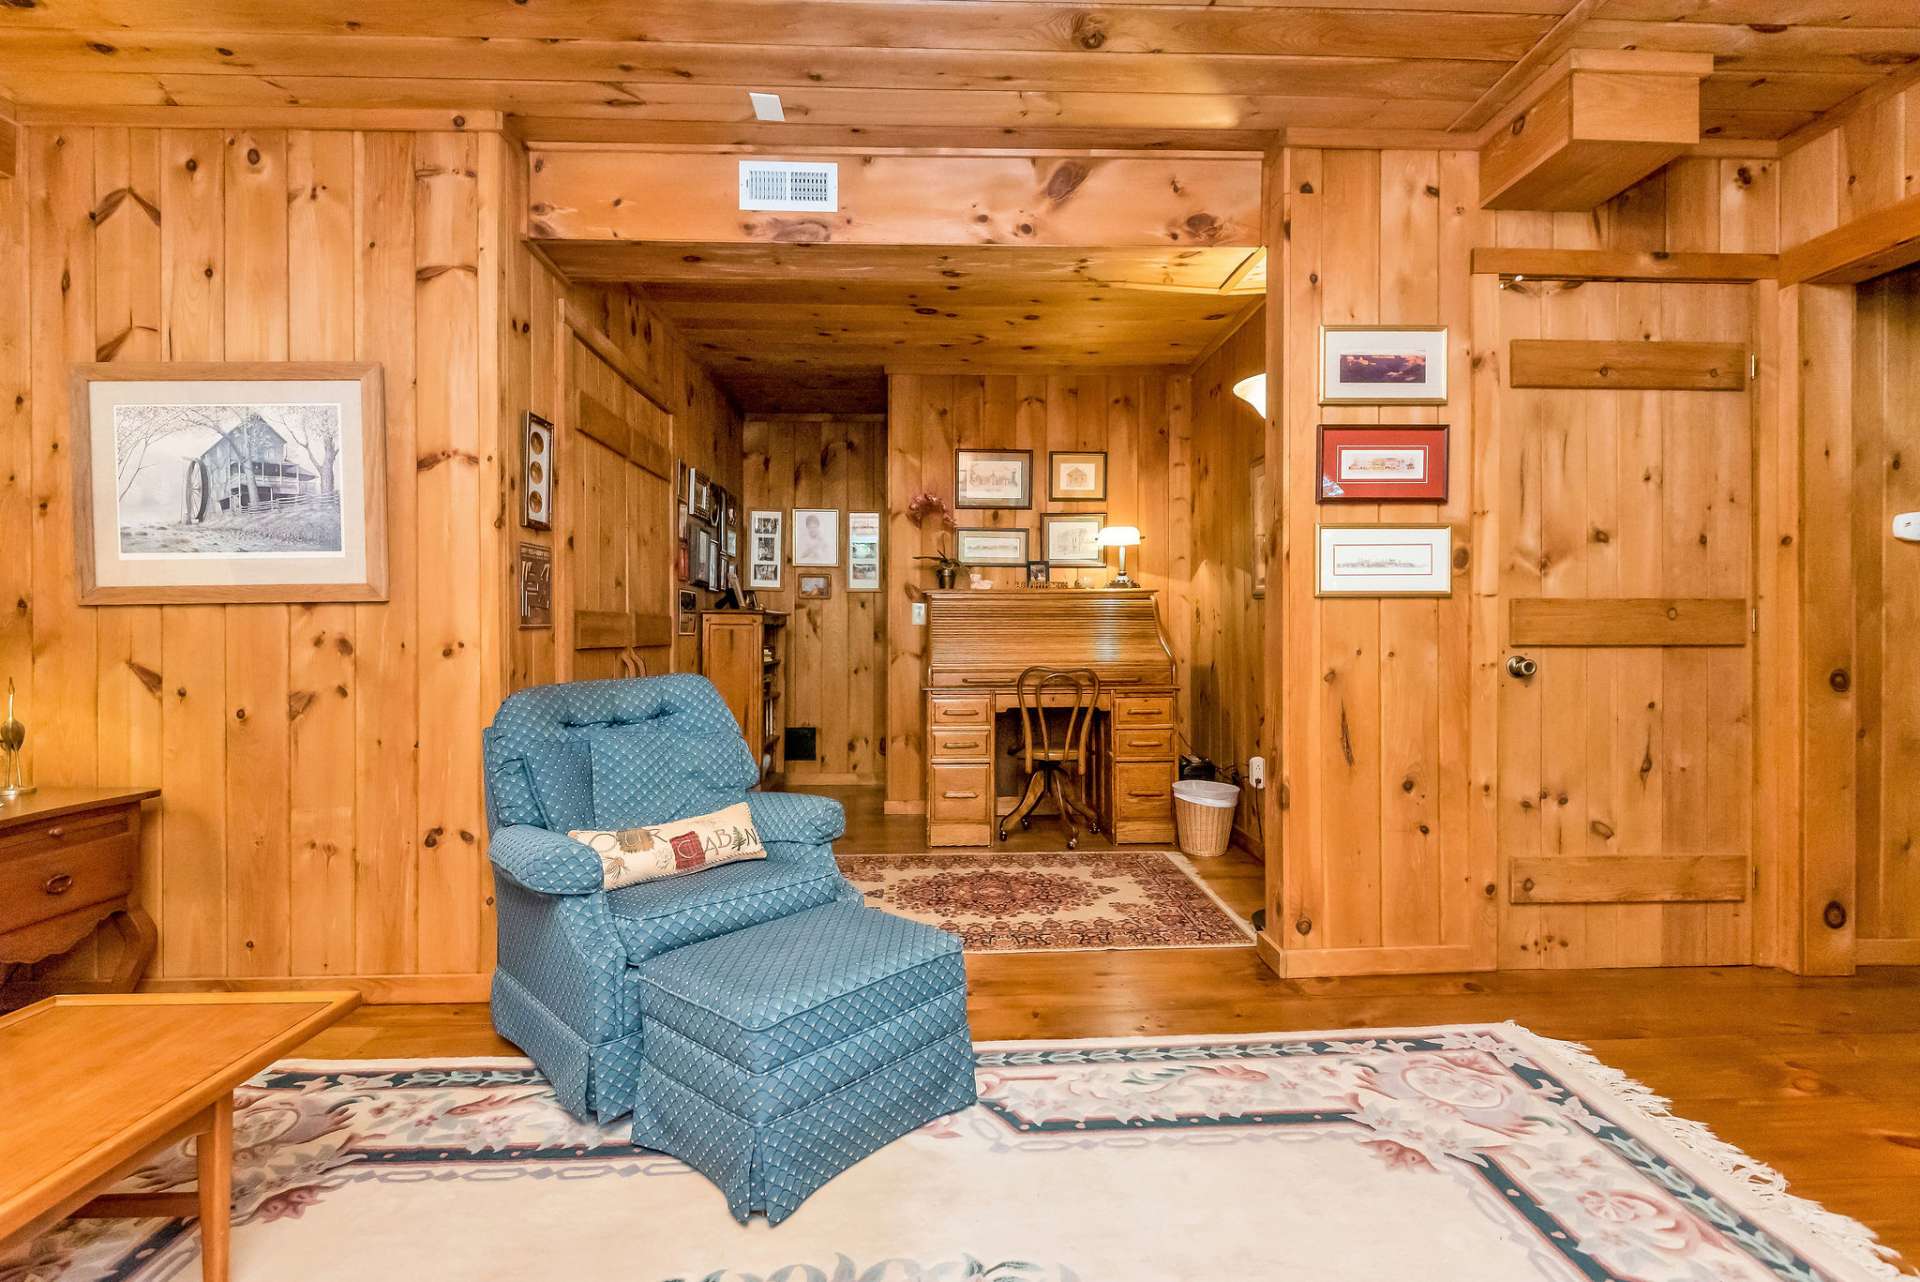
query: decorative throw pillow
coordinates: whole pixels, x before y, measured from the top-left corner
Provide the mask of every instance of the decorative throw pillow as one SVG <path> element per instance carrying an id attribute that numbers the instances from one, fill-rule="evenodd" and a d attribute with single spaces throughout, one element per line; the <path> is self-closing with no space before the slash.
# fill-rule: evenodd
<path id="1" fill-rule="evenodd" d="M 765 859 L 767 852 L 754 825 L 748 803 L 744 801 L 715 812 L 661 824 L 617 830 L 570 830 L 568 836 L 592 848 L 602 861 L 604 888 L 610 890 L 646 881 L 684 875 L 735 861 Z"/>

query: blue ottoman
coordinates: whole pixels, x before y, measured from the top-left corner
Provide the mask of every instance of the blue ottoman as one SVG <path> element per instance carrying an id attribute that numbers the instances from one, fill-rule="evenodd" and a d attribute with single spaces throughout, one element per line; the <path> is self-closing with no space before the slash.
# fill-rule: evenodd
<path id="1" fill-rule="evenodd" d="M 641 1055 L 633 1131 L 635 1144 L 676 1156 L 711 1179 L 726 1195 L 731 1212 L 743 1222 L 757 1209 L 777 1224 L 827 1181 L 886 1143 L 976 1100 L 960 941 L 947 933 L 852 902 L 837 902 L 690 945 L 652 959 L 641 971 Z"/>

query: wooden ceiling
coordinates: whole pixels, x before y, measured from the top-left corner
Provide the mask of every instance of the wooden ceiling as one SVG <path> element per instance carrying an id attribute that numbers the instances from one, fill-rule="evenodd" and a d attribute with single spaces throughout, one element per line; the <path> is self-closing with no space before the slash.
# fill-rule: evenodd
<path id="1" fill-rule="evenodd" d="M 1243 248 L 1085 251 L 993 245 L 936 248 L 814 245 L 684 245 L 545 242 L 541 248 L 571 279 L 639 284 L 744 411 L 884 412 L 886 369 L 916 368 L 999 370 L 1072 366 L 1143 366 L 1191 363 L 1237 326 L 1264 296 L 1265 254 Z"/>
<path id="2" fill-rule="evenodd" d="M 1920 4 L 1912 0 L 1342 0 L 1185 0 L 1088 4 L 1030 0 L 218 0 L 5 0 L 0 5 L 0 91 L 32 109 L 66 105 L 496 109 L 516 115 L 529 138 L 624 138 L 693 144 L 1264 149 L 1282 129 L 1475 130 L 1538 69 L 1572 47 L 1713 53 L 1718 67 L 1703 89 L 1707 137 L 1777 140 L 1920 56 Z M 780 91 L 789 123 L 753 123 L 747 89 Z"/>

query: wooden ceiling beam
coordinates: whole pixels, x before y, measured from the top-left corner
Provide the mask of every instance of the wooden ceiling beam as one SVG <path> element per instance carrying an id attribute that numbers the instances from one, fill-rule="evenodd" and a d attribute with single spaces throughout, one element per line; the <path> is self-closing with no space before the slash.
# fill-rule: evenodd
<path id="1" fill-rule="evenodd" d="M 1480 150 L 1482 208 L 1506 210 L 1589 211 L 1671 161 L 1700 139 L 1700 81 L 1712 71 L 1711 55 L 1639 54 L 1574 50 L 1561 59 L 1522 96 L 1515 111 L 1490 125 Z"/>
<path id="2" fill-rule="evenodd" d="M 953 283 L 1018 281 L 1036 286 L 1054 282 L 1136 289 L 1181 284 L 1217 290 L 1246 256 L 1247 246 L 1176 250 L 1157 249 L 981 245 L 929 246 L 751 243 L 734 244 L 540 241 L 533 244 L 563 276 L 579 282 L 644 282 L 651 288 L 667 282 L 707 285 L 729 282 L 832 281 L 883 282 L 932 287 Z"/>
<path id="3" fill-rule="evenodd" d="M 1782 251 L 1780 263 L 1780 282 L 1783 286 L 1803 283 L 1824 285 L 1857 284 L 1920 261 L 1920 194 L 1863 215 L 1829 232 Z"/>
<path id="4" fill-rule="evenodd" d="M 780 44 L 835 49 L 879 48 L 1057 52 L 1101 56 L 1119 53 L 1319 55 L 1334 50 L 1352 57 L 1453 58 L 1500 63 L 1519 59 L 1555 23 L 1548 14 L 1366 7 L 1111 5 L 1022 0 L 747 0 L 569 0 L 563 4 L 448 4 L 441 0 L 67 0 L 8 12 L 8 27 L 31 31 L 173 31 L 225 36 L 264 32 L 349 38 L 388 36 L 553 40 L 613 40 L 652 44 L 764 45 L 775 32 Z"/>
<path id="5" fill-rule="evenodd" d="M 943 126 L 821 125 L 802 123 L 636 121 L 556 116 L 514 116 L 509 127 L 526 144 L 545 148 L 610 147 L 679 152 L 707 151 L 722 154 L 777 154 L 784 156 L 871 154 L 1115 157 L 1157 155 L 1190 158 L 1231 158 L 1244 153 L 1263 154 L 1277 143 L 1278 131 L 1221 129 L 1061 128 L 1046 126 Z"/>
<path id="6" fill-rule="evenodd" d="M 729 156 L 535 150 L 529 187 L 531 233 L 537 240 L 648 241 L 724 243 L 812 243 L 925 246 L 989 244 L 1152 248 L 1238 246 L 1251 250 L 1260 240 L 1260 163 L 1255 160 L 976 158 L 887 156 L 851 158 L 839 166 L 839 209 L 832 213 L 743 213 L 738 207 L 738 162 Z"/>
<path id="7" fill-rule="evenodd" d="M 1471 271 L 1525 279 L 1627 282 L 1704 283 L 1746 283 L 1777 278 L 1779 267 L 1778 255 L 1704 252 L 1655 252 L 1478 247 L 1471 252 Z"/>

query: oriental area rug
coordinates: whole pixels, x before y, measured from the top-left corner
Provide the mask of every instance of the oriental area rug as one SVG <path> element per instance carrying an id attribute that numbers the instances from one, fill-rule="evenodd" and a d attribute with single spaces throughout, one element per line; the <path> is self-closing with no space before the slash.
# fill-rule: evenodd
<path id="1" fill-rule="evenodd" d="M 958 934 L 969 952 L 1021 952 L 1250 946 L 1255 938 L 1250 925 L 1230 910 L 1202 881 L 1186 858 L 1168 851 L 1051 852 L 1047 853 L 973 852 L 839 856 L 841 870 L 873 906 Z"/>
<path id="2" fill-rule="evenodd" d="M 1299 1279 L 1305 1282 L 1861 1282 L 1898 1276 L 1863 1227 L 1788 1194 L 1779 1176 L 1667 1110 L 1665 1103 L 1579 1048 L 1538 1038 L 1510 1024 L 1248 1036 L 986 1044 L 977 1048 L 980 1103 L 900 1139 L 831 1181 L 778 1227 L 733 1222 L 717 1189 L 676 1160 L 631 1147 L 623 1125 L 585 1125 L 561 1111 L 546 1083 L 521 1059 L 279 1063 L 239 1093 L 232 1276 L 238 1282 L 371 1278 L 617 1282 L 1149 1282 Z M 198 1235 L 190 1220 L 73 1221 L 0 1257 L 0 1278 L 94 1282 L 198 1279 Z M 192 1178 L 191 1155 L 175 1150 L 135 1174 L 128 1188 L 173 1190 Z"/>

